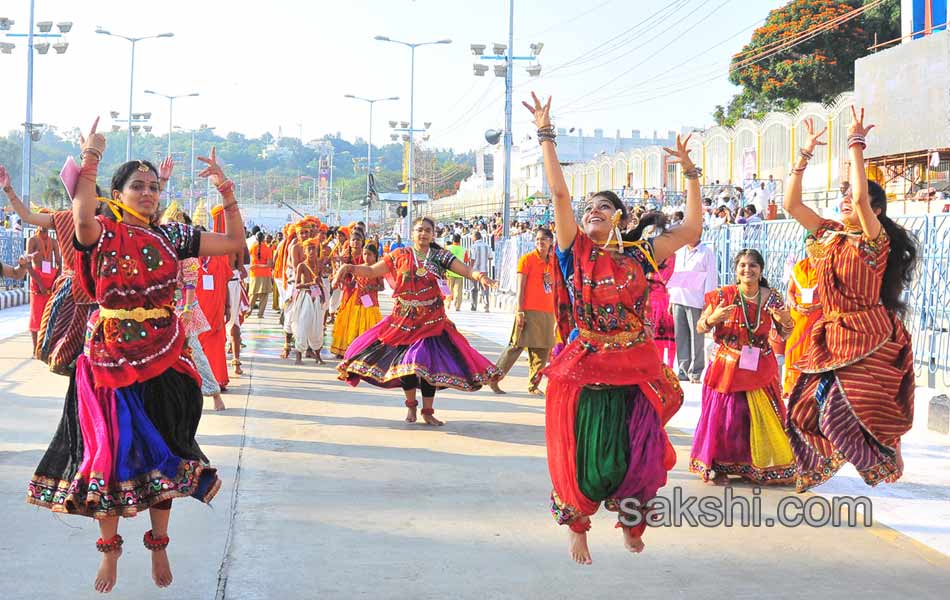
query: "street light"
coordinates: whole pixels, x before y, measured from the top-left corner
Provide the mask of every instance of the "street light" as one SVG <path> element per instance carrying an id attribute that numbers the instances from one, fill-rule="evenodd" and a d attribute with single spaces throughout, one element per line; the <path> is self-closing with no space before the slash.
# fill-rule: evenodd
<path id="1" fill-rule="evenodd" d="M 413 205 L 412 201 L 413 187 L 413 173 L 414 169 L 413 162 L 414 157 L 413 142 L 414 116 L 414 76 L 415 54 L 416 48 L 427 45 L 446 44 L 451 44 L 451 39 L 443 39 L 431 42 L 411 43 L 392 39 L 386 36 L 377 35 L 374 39 L 381 41 L 399 44 L 409 47 L 411 51 L 410 86 L 410 118 L 408 130 L 409 154 L 408 177 L 409 181 L 407 203 L 407 213 L 404 228 L 404 234 L 407 240 L 410 238 L 410 228 L 413 217 Z"/>
<path id="2" fill-rule="evenodd" d="M 196 154 L 196 133 L 199 131 L 205 131 L 213 133 L 215 127 L 202 124 L 196 129 L 191 129 L 191 156 L 190 167 L 191 173 L 189 191 L 190 189 L 188 211 L 190 214 L 194 208 L 195 186 Z M 175 129 L 184 131 L 185 129 L 179 126 L 174 126 Z"/>
<path id="3" fill-rule="evenodd" d="M 136 43 L 148 39 L 173 37 L 174 33 L 164 33 L 155 35 L 139 37 L 130 37 L 123 35 L 113 33 L 100 27 L 96 29 L 95 33 L 125 39 L 131 43 L 130 89 L 129 94 L 128 127 L 126 155 L 126 161 L 131 161 L 132 141 L 132 114 L 134 81 L 135 51 Z"/>
<path id="4" fill-rule="evenodd" d="M 514 37 L 513 33 L 514 13 L 514 0 L 509 0 L 509 21 L 508 44 L 494 43 L 490 46 L 494 55 L 483 55 L 482 49 L 486 45 L 472 44 L 472 52 L 482 60 L 491 60 L 504 61 L 504 64 L 497 64 L 492 67 L 495 77 L 505 77 L 505 127 L 503 131 L 489 130 L 486 134 L 486 139 L 492 144 L 497 143 L 499 135 L 503 135 L 505 156 L 503 204 L 503 237 L 508 239 L 510 228 L 511 182 L 512 119 L 513 60 L 525 60 L 533 62 L 526 69 L 530 76 L 535 77 L 540 75 L 541 65 L 537 63 L 537 58 L 544 45 L 541 41 L 530 44 L 531 56 L 513 56 Z M 487 65 L 475 64 L 473 67 L 475 76 L 485 76 L 488 71 Z"/>
<path id="5" fill-rule="evenodd" d="M 57 24 L 58 33 L 50 33 L 54 23 L 50 21 L 35 22 L 35 1 L 30 0 L 29 19 L 27 33 L 6 33 L 6 37 L 27 37 L 27 73 L 26 118 L 23 124 L 24 130 L 22 154 L 23 154 L 21 193 L 24 202 L 30 203 L 30 185 L 32 142 L 38 141 L 46 127 L 41 124 L 33 123 L 32 105 L 34 62 L 33 48 L 40 54 L 47 54 L 51 45 L 48 41 L 34 42 L 34 38 L 60 38 L 72 28 L 72 22 L 61 22 Z M 9 31 L 15 22 L 5 17 L 0 19 L 0 30 Z M 0 53 L 11 54 L 16 44 L 5 42 L 0 45 Z M 57 54 L 64 54 L 68 46 L 68 42 L 60 41 L 53 46 Z M 34 32 L 34 26 L 39 32 Z"/>
<path id="6" fill-rule="evenodd" d="M 371 187 L 372 171 L 371 167 L 372 163 L 372 135 L 373 107 L 376 102 L 387 101 L 395 101 L 400 100 L 398 96 L 382 98 L 367 98 L 356 96 L 352 94 L 344 94 L 345 98 L 363 101 L 369 104 L 369 131 L 367 155 L 367 173 L 366 184 L 365 219 L 368 228 L 370 219 Z"/>

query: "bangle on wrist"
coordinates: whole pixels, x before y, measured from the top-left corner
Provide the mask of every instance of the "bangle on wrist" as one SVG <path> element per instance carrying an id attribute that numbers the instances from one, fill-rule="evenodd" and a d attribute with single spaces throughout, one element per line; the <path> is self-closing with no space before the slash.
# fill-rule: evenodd
<path id="1" fill-rule="evenodd" d="M 802 158 L 804 158 L 806 162 L 811 160 L 814 156 L 813 152 L 809 151 L 804 148 L 800 148 L 799 153 Z"/>
<path id="2" fill-rule="evenodd" d="M 230 192 L 233 192 L 234 188 L 234 184 L 232 180 L 227 180 L 222 183 L 216 186 L 219 193 L 223 195 Z"/>

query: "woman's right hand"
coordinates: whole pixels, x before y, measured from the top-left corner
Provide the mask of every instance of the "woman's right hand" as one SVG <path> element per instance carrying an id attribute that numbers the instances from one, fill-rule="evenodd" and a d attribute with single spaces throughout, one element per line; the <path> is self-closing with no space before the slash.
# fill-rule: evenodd
<path id="1" fill-rule="evenodd" d="M 532 92 L 533 106 L 526 101 L 521 103 L 533 114 L 536 126 L 538 129 L 551 126 L 550 112 L 551 102 L 551 97 L 549 96 L 546 104 L 542 105 L 540 101 L 534 92 Z"/>
<path id="2" fill-rule="evenodd" d="M 5 189 L 11 185 L 11 179 L 9 174 L 5 168 L 0 164 L 0 189 Z"/>
<path id="3" fill-rule="evenodd" d="M 722 299 L 706 320 L 708 324 L 715 326 L 725 321 L 732 315 L 736 308 L 735 304 L 727 304 Z"/>
<path id="4" fill-rule="evenodd" d="M 94 122 L 86 138 L 80 135 L 80 141 L 81 153 L 87 150 L 92 150 L 98 153 L 101 157 L 105 150 L 106 146 L 106 140 L 104 136 L 96 131 L 99 121 L 99 117 L 97 117 Z"/>
<path id="5" fill-rule="evenodd" d="M 810 153 L 813 153 L 816 147 L 822 145 L 826 145 L 826 142 L 820 140 L 827 130 L 827 126 L 820 131 L 815 132 L 813 119 L 809 118 L 804 121 L 804 124 L 808 138 L 806 144 L 802 147 Z"/>

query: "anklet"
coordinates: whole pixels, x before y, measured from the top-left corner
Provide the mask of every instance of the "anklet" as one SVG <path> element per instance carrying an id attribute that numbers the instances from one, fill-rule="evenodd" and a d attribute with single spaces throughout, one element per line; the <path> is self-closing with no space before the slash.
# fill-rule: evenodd
<path id="1" fill-rule="evenodd" d="M 97 539 L 96 546 L 98 551 L 104 553 L 110 553 L 122 547 L 123 543 L 123 539 L 121 535 L 117 534 L 105 542 L 102 538 Z"/>
<path id="2" fill-rule="evenodd" d="M 151 551 L 164 550 L 170 542 L 170 536 L 157 537 L 153 536 L 151 529 L 144 534 L 143 541 L 144 546 Z"/>
<path id="3" fill-rule="evenodd" d="M 587 519 L 584 521 L 577 519 L 568 524 L 572 532 L 579 533 L 585 533 L 591 529 L 591 520 Z"/>

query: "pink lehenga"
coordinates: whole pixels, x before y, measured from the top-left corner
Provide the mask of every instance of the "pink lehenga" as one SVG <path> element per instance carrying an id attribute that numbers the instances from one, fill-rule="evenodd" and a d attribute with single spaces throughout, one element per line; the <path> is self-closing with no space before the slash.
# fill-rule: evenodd
<path id="1" fill-rule="evenodd" d="M 652 272 L 647 275 L 649 286 L 649 298 L 650 320 L 653 326 L 654 340 L 661 359 L 668 367 L 675 370 L 676 350 L 674 326 L 674 320 L 669 310 L 670 302 L 670 296 L 667 289 L 667 284 L 674 271 L 675 263 L 675 255 L 669 258 L 660 268 L 659 272 Z"/>

